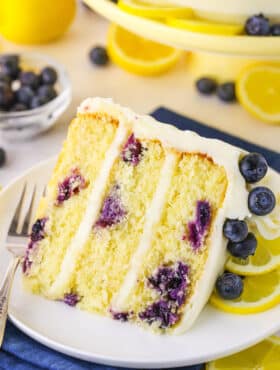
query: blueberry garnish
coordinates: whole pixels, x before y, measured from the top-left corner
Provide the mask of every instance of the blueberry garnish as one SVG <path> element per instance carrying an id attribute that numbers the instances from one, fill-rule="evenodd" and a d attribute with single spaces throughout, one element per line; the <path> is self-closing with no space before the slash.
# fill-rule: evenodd
<path id="1" fill-rule="evenodd" d="M 234 242 L 240 242 L 244 240 L 247 237 L 248 233 L 248 227 L 245 221 L 234 219 L 226 219 L 226 220 L 223 226 L 223 234 L 229 241 Z"/>
<path id="2" fill-rule="evenodd" d="M 265 159 L 261 154 L 255 153 L 251 153 L 249 154 L 244 156 L 241 160 L 239 164 L 239 168 L 242 175 L 247 183 L 255 183 L 259 181 L 266 175 L 268 168 L 268 167 L 267 163 Z"/>
<path id="3" fill-rule="evenodd" d="M 236 101 L 235 86 L 234 82 L 227 82 L 218 86 L 217 91 L 217 95 L 219 98 L 221 100 L 225 102 L 232 102 Z"/>
<path id="4" fill-rule="evenodd" d="M 28 86 L 21 86 L 16 92 L 16 98 L 18 102 L 23 104 L 29 107 L 31 104 L 31 102 L 35 94 L 32 88 Z"/>
<path id="5" fill-rule="evenodd" d="M 98 66 L 103 66 L 109 63 L 109 57 L 107 52 L 105 48 L 101 46 L 97 46 L 92 48 L 89 54 L 90 59 L 92 63 Z"/>
<path id="6" fill-rule="evenodd" d="M 6 153 L 4 149 L 2 148 L 0 148 L 0 167 L 1 167 L 5 164 L 6 160 Z"/>
<path id="7" fill-rule="evenodd" d="M 270 31 L 272 36 L 280 36 L 280 24 L 273 24 L 271 27 Z"/>
<path id="8" fill-rule="evenodd" d="M 38 75 L 31 71 L 22 71 L 20 75 L 20 81 L 22 86 L 29 86 L 33 89 L 37 89 L 40 83 L 40 79 Z"/>
<path id="9" fill-rule="evenodd" d="M 40 75 L 41 81 L 42 84 L 51 85 L 55 84 L 57 80 L 57 73 L 55 69 L 49 66 L 48 66 L 44 68 L 43 68 Z"/>
<path id="10" fill-rule="evenodd" d="M 229 241 L 227 245 L 227 248 L 229 252 L 232 256 L 237 257 L 243 259 L 245 259 L 251 255 L 254 255 L 257 247 L 257 240 L 253 233 L 248 233 L 247 237 L 242 241 L 238 242 L 235 242 Z"/>
<path id="11" fill-rule="evenodd" d="M 211 78 L 207 77 L 202 77 L 204 78 L 201 78 L 196 81 L 196 85 L 197 89 L 200 93 L 205 95 L 209 95 L 215 92 L 217 87 L 217 84 L 215 80 Z"/>
<path id="12" fill-rule="evenodd" d="M 266 36 L 270 34 L 270 28 L 269 19 L 263 16 L 265 15 L 262 14 L 258 14 L 260 15 L 255 15 L 247 19 L 245 26 L 245 31 L 247 35 L 258 36 Z"/>
<path id="13" fill-rule="evenodd" d="M 241 277 L 233 273 L 227 272 L 226 272 L 219 276 L 216 282 L 216 288 L 217 292 L 223 299 L 228 300 L 232 300 L 238 298 L 242 294 L 243 290 L 243 281 Z"/>
<path id="14" fill-rule="evenodd" d="M 261 186 L 252 189 L 249 194 L 248 201 L 248 207 L 250 211 L 254 214 L 259 216 L 263 216 L 268 214 L 271 213 L 274 208 L 276 204 L 276 200 L 274 194 L 269 188 Z"/>

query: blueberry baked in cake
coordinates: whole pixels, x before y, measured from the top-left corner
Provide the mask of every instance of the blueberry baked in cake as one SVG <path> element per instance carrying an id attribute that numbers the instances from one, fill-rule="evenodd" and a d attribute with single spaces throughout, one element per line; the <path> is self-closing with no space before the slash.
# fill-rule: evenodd
<path id="1" fill-rule="evenodd" d="M 269 239 L 276 238 L 280 232 L 279 207 L 279 176 L 268 167 L 262 156 L 248 153 L 221 141 L 204 138 L 190 131 L 181 131 L 169 125 L 160 123 L 148 116 L 141 116 L 114 103 L 110 99 L 90 98 L 84 101 L 78 109 L 77 117 L 71 123 L 67 137 L 48 185 L 46 194 L 40 204 L 23 265 L 24 284 L 29 291 L 92 312 L 118 320 L 132 322 L 156 332 L 182 333 L 191 327 L 207 302 L 226 261 L 228 242 L 234 254 L 253 254 L 256 247 L 254 229 Z M 226 289 L 226 281 L 219 281 L 221 295 Z"/>

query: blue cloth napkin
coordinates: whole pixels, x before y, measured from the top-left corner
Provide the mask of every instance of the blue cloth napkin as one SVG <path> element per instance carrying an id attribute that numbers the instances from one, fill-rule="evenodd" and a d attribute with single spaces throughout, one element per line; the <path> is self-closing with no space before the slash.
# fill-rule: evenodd
<path id="1" fill-rule="evenodd" d="M 59 370 L 113 370 L 117 368 L 89 363 L 75 359 L 52 350 L 36 342 L 18 330 L 12 323 L 8 322 L 3 346 L 0 352 L 0 370 L 34 370 L 38 369 Z M 195 131 L 201 135 L 211 138 L 217 138 L 225 141 L 249 151 L 262 153 L 266 158 L 270 166 L 280 172 L 280 153 L 274 152 L 241 139 L 212 128 L 190 119 L 177 114 L 164 108 L 160 108 L 151 114 L 159 120 L 165 122 L 170 123 L 181 129 L 187 129 Z M 203 365 L 180 368 L 186 370 L 203 370 Z"/>

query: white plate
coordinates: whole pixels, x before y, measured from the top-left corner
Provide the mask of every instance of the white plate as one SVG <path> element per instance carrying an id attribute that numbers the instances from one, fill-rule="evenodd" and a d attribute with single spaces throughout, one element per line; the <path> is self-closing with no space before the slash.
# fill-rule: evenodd
<path id="1" fill-rule="evenodd" d="M 130 324 L 125 324 L 83 312 L 67 306 L 62 303 L 47 300 L 41 297 L 31 295 L 23 291 L 21 286 L 20 271 L 18 271 L 12 293 L 9 314 L 15 325 L 28 335 L 49 347 L 75 357 L 94 362 L 126 367 L 149 368 L 167 368 L 200 363 L 239 351 L 259 341 L 280 329 L 280 306 L 261 314 L 244 316 L 225 314 L 209 306 L 206 307 L 193 328 L 187 333 L 181 336 L 156 336 Z M 5 189 L 0 195 L 0 278 L 2 278 L 9 256 L 3 247 L 8 224 L 13 212 L 14 205 L 17 200 L 20 187 L 25 180 L 36 182 L 46 183 L 55 162 L 53 159 L 36 166 Z"/>

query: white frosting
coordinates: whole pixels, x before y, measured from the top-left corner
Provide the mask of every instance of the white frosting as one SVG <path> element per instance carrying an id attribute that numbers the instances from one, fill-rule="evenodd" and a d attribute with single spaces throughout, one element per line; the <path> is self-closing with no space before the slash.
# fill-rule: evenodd
<path id="1" fill-rule="evenodd" d="M 134 254 L 130 263 L 130 268 L 126 276 L 123 284 L 112 305 L 115 311 L 120 311 L 125 310 L 124 306 L 127 298 L 135 285 L 137 281 L 138 273 L 142 265 L 142 261 L 145 254 L 150 247 L 153 235 L 153 231 L 154 225 L 158 223 L 160 220 L 163 208 L 165 204 L 165 198 L 171 182 L 172 176 L 176 161 L 176 155 L 172 153 L 167 153 L 164 163 L 161 169 L 160 175 L 157 187 L 151 203 L 145 215 L 145 222 L 143 232 L 138 246 Z"/>
<path id="2" fill-rule="evenodd" d="M 60 296 L 61 292 L 70 279 L 74 271 L 77 259 L 83 248 L 89 236 L 93 226 L 99 216 L 99 212 L 101 207 L 109 175 L 112 167 L 120 152 L 121 147 L 127 138 L 128 133 L 126 127 L 121 119 L 116 135 L 109 149 L 107 150 L 105 158 L 99 174 L 92 188 L 88 201 L 88 205 L 86 212 L 77 232 L 72 240 L 70 245 L 68 248 L 61 267 L 60 272 L 52 286 L 46 294 L 53 298 L 61 298 Z"/>
<path id="3" fill-rule="evenodd" d="M 264 237 L 275 238 L 279 235 L 280 211 L 279 175 L 271 170 L 262 182 L 276 193 L 277 201 L 277 206 L 271 214 L 264 217 L 251 216 L 247 206 L 248 192 L 245 181 L 241 175 L 238 167 L 239 159 L 245 152 L 240 149 L 218 140 L 204 138 L 190 131 L 181 131 L 170 125 L 160 123 L 148 116 L 138 116 L 130 110 L 113 103 L 111 99 L 89 98 L 84 101 L 78 109 L 79 114 L 87 114 L 96 112 L 105 113 L 119 120 L 120 125 L 113 143 L 107 153 L 100 174 L 93 187 L 84 219 L 70 245 L 62 265 L 61 271 L 50 290 L 49 294 L 55 297 L 64 285 L 69 280 L 75 266 L 75 262 L 85 243 L 91 231 L 92 226 L 97 218 L 110 170 L 119 153 L 120 147 L 131 129 L 138 138 L 158 140 L 162 142 L 165 149 L 168 153 L 161 171 L 159 182 L 151 204 L 146 214 L 144 231 L 136 252 L 132 259 L 130 268 L 124 283 L 114 301 L 114 307 L 121 307 L 135 283 L 138 270 L 146 251 L 151 244 L 153 225 L 159 220 L 164 203 L 165 195 L 169 185 L 174 165 L 174 156 L 169 149 L 174 149 L 178 151 L 200 153 L 204 154 L 210 158 L 216 163 L 224 167 L 228 181 L 228 186 L 223 206 L 219 211 L 213 226 L 213 231 L 211 235 L 211 246 L 206 264 L 202 275 L 195 288 L 195 292 L 186 306 L 184 316 L 179 326 L 174 331 L 178 333 L 185 331 L 194 321 L 209 298 L 216 279 L 224 265 L 226 256 L 225 240 L 222 235 L 222 228 L 225 218 L 236 218 L 240 219 L 249 218 L 256 223 L 259 231 Z"/>

